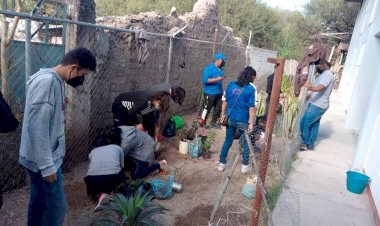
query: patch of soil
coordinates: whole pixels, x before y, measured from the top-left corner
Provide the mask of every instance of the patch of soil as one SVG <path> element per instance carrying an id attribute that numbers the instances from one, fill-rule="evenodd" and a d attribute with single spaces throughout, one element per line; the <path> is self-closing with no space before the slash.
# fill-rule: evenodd
<path id="1" fill-rule="evenodd" d="M 178 152 L 178 139 L 174 138 L 166 139 L 162 144 L 160 150 L 157 154 L 157 160 L 166 159 L 169 167 L 168 174 L 174 175 L 175 181 L 182 184 L 182 191 L 174 193 L 172 198 L 167 200 L 153 200 L 171 210 L 162 215 L 155 216 L 154 218 L 163 225 L 167 226 L 174 225 L 182 226 L 191 225 L 207 225 L 209 220 L 214 203 L 220 193 L 220 184 L 224 175 L 223 173 L 217 171 L 217 162 L 219 158 L 219 154 L 225 138 L 225 128 L 216 131 L 215 143 L 210 147 L 211 154 L 210 159 L 197 159 L 191 158 Z M 64 173 L 64 187 L 69 208 L 66 216 L 65 225 L 89 225 L 94 217 L 93 211 L 96 203 L 87 196 L 85 184 L 83 180 L 87 172 L 88 162 L 84 162 L 79 165 L 69 172 Z M 240 173 L 241 164 L 239 163 L 231 180 L 220 209 L 217 213 L 215 219 L 220 223 L 217 225 L 249 225 L 249 221 L 252 211 L 248 208 L 252 206 L 252 200 L 244 197 L 241 193 L 242 187 L 246 180 L 247 176 Z M 0 212 L 0 226 L 5 225 L 26 225 L 26 220 L 29 198 L 29 187 L 26 186 L 22 188 L 5 194 L 4 199 L 4 205 Z M 286 147 L 283 142 L 279 142 L 273 139 L 271 155 L 275 157 L 269 165 L 275 169 L 269 169 L 266 184 L 270 186 L 278 180 L 279 170 L 278 172 L 277 160 L 281 160 L 281 152 L 277 151 Z M 231 171 L 232 159 L 236 152 L 237 146 L 235 141 L 229 152 L 229 156 L 226 171 Z M 190 123 L 195 120 L 196 115 L 188 115 L 183 117 L 184 121 Z M 158 176 L 158 174 L 153 174 L 145 179 L 149 180 L 153 178 L 166 178 L 166 176 Z M 263 143 L 258 143 L 260 148 Z M 256 159 L 259 163 L 258 155 Z"/>

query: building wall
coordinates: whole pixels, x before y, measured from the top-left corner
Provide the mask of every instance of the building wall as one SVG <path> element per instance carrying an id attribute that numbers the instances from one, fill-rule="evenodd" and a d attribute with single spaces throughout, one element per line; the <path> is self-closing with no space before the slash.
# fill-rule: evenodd
<path id="1" fill-rule="evenodd" d="M 359 137 L 355 155 L 353 159 L 352 168 L 359 169 L 364 169 L 371 178 L 371 183 L 370 185 L 377 208 L 380 209 L 380 176 L 379 172 L 380 150 L 377 145 L 380 135 L 380 100 L 379 102 L 380 93 L 380 0 L 368 0 L 363 2 L 361 10 L 357 18 L 348 54 L 347 62 L 343 73 L 342 82 L 339 88 L 347 115 L 346 122 L 346 126 L 354 129 L 359 132 Z"/>

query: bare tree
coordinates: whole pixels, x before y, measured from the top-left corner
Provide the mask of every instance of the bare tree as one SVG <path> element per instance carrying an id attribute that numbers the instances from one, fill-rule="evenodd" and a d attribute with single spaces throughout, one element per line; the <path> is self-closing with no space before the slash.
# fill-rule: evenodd
<path id="1" fill-rule="evenodd" d="M 1 24 L 2 28 L 1 39 L 1 77 L 2 81 L 1 92 L 2 92 L 5 99 L 8 99 L 8 90 L 7 90 L 9 74 L 9 67 L 7 59 L 7 49 L 11 43 L 13 39 L 18 23 L 20 19 L 18 16 L 14 17 L 12 21 L 11 22 L 7 21 L 7 19 L 5 15 L 1 14 L 0 17 Z M 23 9 L 23 4 L 25 1 L 20 0 L 16 0 L 16 6 L 15 10 L 20 13 Z"/>

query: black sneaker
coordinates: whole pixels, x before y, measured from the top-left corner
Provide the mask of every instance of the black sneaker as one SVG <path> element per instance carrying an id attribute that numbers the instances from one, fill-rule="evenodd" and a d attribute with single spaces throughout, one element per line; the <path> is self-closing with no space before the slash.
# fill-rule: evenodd
<path id="1" fill-rule="evenodd" d="M 300 147 L 300 151 L 304 151 L 308 150 L 307 145 L 302 144 Z"/>
<path id="2" fill-rule="evenodd" d="M 307 145 L 307 148 L 306 146 L 307 150 L 312 151 L 314 151 L 314 147 Z"/>
<path id="3" fill-rule="evenodd" d="M 211 122 L 210 125 L 212 128 L 220 129 L 222 127 L 216 122 Z"/>

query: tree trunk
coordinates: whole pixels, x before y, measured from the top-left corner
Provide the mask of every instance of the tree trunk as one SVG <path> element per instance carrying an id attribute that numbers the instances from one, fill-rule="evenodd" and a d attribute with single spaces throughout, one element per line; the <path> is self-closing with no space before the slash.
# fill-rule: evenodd
<path id="1" fill-rule="evenodd" d="M 7 84 L 8 84 L 8 69 L 7 52 L 7 45 L 8 27 L 9 23 L 6 20 L 5 16 L 3 14 L 1 17 L 2 32 L 1 43 L 1 79 L 2 83 L 1 87 L 1 91 L 4 97 L 4 99 L 8 100 Z"/>
<path id="2" fill-rule="evenodd" d="M 8 90 L 7 85 L 8 87 L 9 72 L 9 68 L 7 56 L 7 49 L 11 43 L 12 41 L 20 18 L 16 16 L 13 20 L 13 22 L 10 27 L 8 21 L 7 23 L 6 17 L 5 15 L 1 15 L 2 34 L 1 43 L 1 76 L 2 82 L 1 91 L 4 97 L 4 99 L 8 100 L 9 95 L 8 94 Z M 23 8 L 23 2 L 20 0 L 16 0 L 16 12 L 21 12 Z"/>

